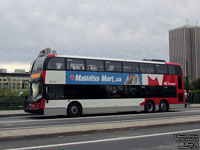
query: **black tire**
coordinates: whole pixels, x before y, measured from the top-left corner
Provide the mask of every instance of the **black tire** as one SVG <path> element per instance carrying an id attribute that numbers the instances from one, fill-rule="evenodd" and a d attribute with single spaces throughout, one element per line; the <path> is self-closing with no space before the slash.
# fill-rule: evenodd
<path id="1" fill-rule="evenodd" d="M 162 112 L 167 112 L 169 110 L 169 106 L 167 101 L 163 100 L 165 101 L 161 101 L 159 107 L 159 111 Z"/>
<path id="2" fill-rule="evenodd" d="M 155 108 L 155 104 L 151 101 L 147 101 L 145 105 L 145 112 L 150 113 L 154 112 Z"/>
<path id="3" fill-rule="evenodd" d="M 80 104 L 76 103 L 71 103 L 68 107 L 67 111 L 67 115 L 70 117 L 77 117 L 82 115 L 82 108 Z"/>

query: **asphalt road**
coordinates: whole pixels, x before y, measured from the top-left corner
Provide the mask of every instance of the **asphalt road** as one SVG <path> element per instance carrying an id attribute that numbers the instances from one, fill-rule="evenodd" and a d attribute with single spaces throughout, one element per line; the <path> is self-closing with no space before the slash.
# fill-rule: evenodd
<path id="1" fill-rule="evenodd" d="M 169 150 L 184 149 L 183 145 L 184 146 L 189 146 L 184 148 L 192 149 L 191 148 L 195 149 L 199 149 L 200 127 L 200 123 L 192 123 L 188 124 L 182 124 L 176 125 L 145 128 L 131 129 L 127 130 L 113 131 L 109 131 L 98 133 L 97 131 L 96 133 L 68 136 L 61 136 L 41 138 L 28 139 L 8 141 L 0 141 L 0 149 L 15 149 L 23 150 L 27 149 L 54 150 L 100 150 L 162 150 Z"/>
<path id="2" fill-rule="evenodd" d="M 1 117 L 0 120 L 0 131 L 4 130 L 23 129 L 29 128 L 46 127 L 55 127 L 73 125 L 75 126 L 83 124 L 92 124 L 120 122 L 138 121 L 155 120 L 160 120 L 166 118 L 179 118 L 191 116 L 198 116 L 199 118 L 200 113 L 200 109 L 198 108 L 188 108 L 184 109 L 179 110 L 162 113 L 138 113 L 138 112 L 114 114 L 94 115 L 86 116 L 75 118 L 68 118 L 61 116 L 52 117 L 36 116 L 26 116 L 6 117 Z"/>

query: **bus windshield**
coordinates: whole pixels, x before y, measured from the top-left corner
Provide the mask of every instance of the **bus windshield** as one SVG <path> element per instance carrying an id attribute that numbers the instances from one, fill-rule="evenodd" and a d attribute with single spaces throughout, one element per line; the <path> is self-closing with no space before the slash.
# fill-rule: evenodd
<path id="1" fill-rule="evenodd" d="M 33 65 L 32 72 L 39 71 L 41 71 L 43 69 L 43 65 L 45 58 L 46 57 L 41 57 L 37 59 Z"/>
<path id="2" fill-rule="evenodd" d="M 37 101 L 37 99 L 40 99 L 42 95 L 42 91 L 41 84 L 36 82 L 33 82 L 31 85 L 32 99 Z"/>

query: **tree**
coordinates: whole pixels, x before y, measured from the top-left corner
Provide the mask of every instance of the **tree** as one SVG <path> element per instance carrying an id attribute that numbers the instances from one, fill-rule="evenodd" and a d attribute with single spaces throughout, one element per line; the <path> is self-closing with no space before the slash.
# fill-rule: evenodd
<path id="1" fill-rule="evenodd" d="M 197 79 L 192 82 L 193 87 L 195 88 L 193 89 L 200 91 L 200 78 Z"/>

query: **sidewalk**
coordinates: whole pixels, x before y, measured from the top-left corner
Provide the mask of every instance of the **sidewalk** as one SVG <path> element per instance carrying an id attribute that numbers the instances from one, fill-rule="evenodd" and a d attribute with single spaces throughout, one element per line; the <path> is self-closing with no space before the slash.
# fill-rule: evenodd
<path id="1" fill-rule="evenodd" d="M 29 113 L 24 112 L 24 110 L 0 110 L 0 117 L 5 117 L 9 116 L 7 117 L 12 116 L 17 116 L 30 115 Z M 198 108 L 199 107 L 200 109 L 200 104 L 192 104 L 188 105 L 186 109 L 189 108 Z"/>
<path id="2" fill-rule="evenodd" d="M 195 108 L 199 107 L 200 109 L 200 104 L 190 104 L 186 106 L 188 107 L 186 108 Z"/>
<path id="3" fill-rule="evenodd" d="M 30 114 L 23 111 L 25 110 L 0 110 L 0 117 L 5 117 L 16 116 L 20 116 L 26 115 Z"/>

